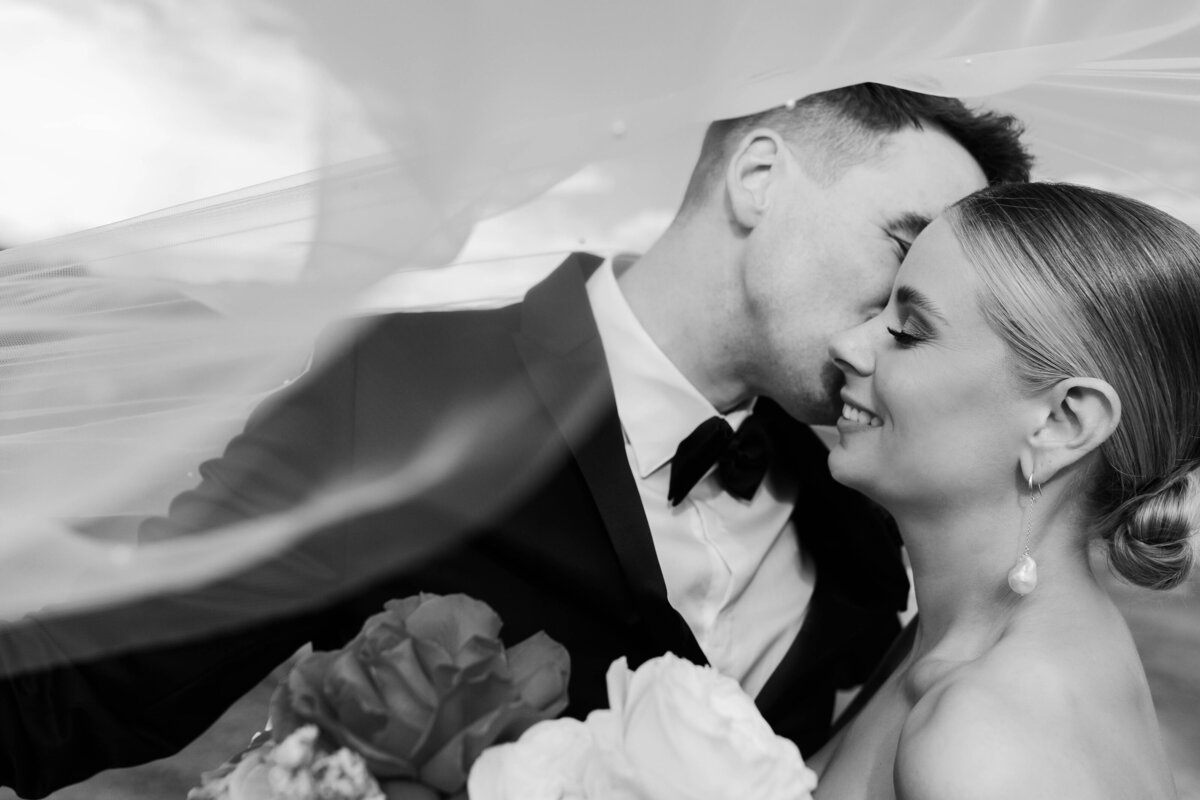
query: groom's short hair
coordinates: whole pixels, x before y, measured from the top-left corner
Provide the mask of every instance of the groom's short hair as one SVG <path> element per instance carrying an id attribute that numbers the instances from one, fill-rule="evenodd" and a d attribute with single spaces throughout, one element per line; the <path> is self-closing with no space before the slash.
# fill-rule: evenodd
<path id="1" fill-rule="evenodd" d="M 962 146 L 977 161 L 990 185 L 1028 181 L 1033 159 L 1020 140 L 1024 128 L 1014 116 L 991 111 L 973 110 L 956 98 L 928 95 L 879 84 L 865 83 L 809 95 L 791 103 L 748 116 L 711 122 L 683 200 L 683 212 L 702 204 L 722 178 L 730 156 L 746 134 L 759 127 L 775 130 L 794 148 L 805 170 L 815 179 L 827 184 L 835 182 L 848 168 L 867 161 L 879 151 L 887 135 L 909 128 L 941 130 Z"/>

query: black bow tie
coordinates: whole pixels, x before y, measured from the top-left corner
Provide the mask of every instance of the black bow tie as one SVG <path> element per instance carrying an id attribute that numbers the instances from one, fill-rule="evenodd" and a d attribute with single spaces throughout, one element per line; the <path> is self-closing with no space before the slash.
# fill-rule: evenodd
<path id="1" fill-rule="evenodd" d="M 715 463 L 717 469 L 717 477 L 723 488 L 732 495 L 745 500 L 752 498 L 765 475 L 771 461 L 772 452 L 771 437 L 761 414 L 751 414 L 735 432 L 723 418 L 715 416 L 702 423 L 681 442 L 672 460 L 668 496 L 671 506 L 678 505 Z"/>

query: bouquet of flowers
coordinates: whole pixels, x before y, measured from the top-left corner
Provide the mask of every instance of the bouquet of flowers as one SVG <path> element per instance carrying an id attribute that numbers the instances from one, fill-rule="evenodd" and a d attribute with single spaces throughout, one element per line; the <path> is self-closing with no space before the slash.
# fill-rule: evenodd
<path id="1" fill-rule="evenodd" d="M 368 619 L 359 635 L 340 651 L 310 653 L 297 663 L 271 700 L 271 729 L 238 758 L 202 776 L 202 786 L 189 792 L 189 800 L 374 800 L 461 795 L 472 763 L 489 744 L 514 740 L 534 723 L 556 717 L 566 706 L 570 663 L 565 648 L 541 632 L 506 650 L 498 636 L 502 621 L 488 605 L 463 595 L 424 595 L 386 603 L 384 611 Z"/>
<path id="2" fill-rule="evenodd" d="M 271 700 L 272 728 L 237 758 L 202 777 L 202 786 L 189 792 L 189 800 L 439 800 L 598 800 L 810 800 L 817 781 L 792 742 L 776 735 L 735 680 L 667 653 L 631 671 L 623 658 L 613 663 L 607 675 L 610 708 L 593 711 L 586 720 L 554 719 L 565 707 L 570 660 L 562 646 L 540 633 L 507 650 L 497 638 L 501 622 L 489 606 L 464 596 L 423 596 L 389 602 L 342 651 L 312 653 L 298 662 Z"/>

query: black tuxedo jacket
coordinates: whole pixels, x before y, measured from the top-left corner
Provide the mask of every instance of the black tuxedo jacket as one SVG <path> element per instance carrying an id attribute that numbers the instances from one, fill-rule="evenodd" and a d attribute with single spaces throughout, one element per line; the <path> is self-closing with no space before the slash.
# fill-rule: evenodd
<path id="1" fill-rule="evenodd" d="M 576 254 L 514 306 L 494 310 L 396 314 L 380 317 L 360 333 L 350 349 L 318 363 L 295 387 L 260 407 L 222 457 L 202 466 L 202 484 L 174 500 L 169 515 L 143 524 L 144 537 L 185 535 L 291 506 L 326 482 L 347 475 L 383 474 L 399 454 L 419 456 L 430 431 L 468 430 L 469 462 L 419 495 L 342 521 L 287 555 L 197 591 L 128 605 L 54 623 L 28 625 L 0 636 L 0 658 L 19 647 L 65 647 L 106 621 L 163 625 L 164 614 L 226 614 L 241 624 L 218 634 L 45 670 L 0 682 L 0 782 L 34 797 L 103 769 L 167 756 L 201 733 L 225 708 L 307 640 L 319 648 L 340 646 L 389 598 L 424 592 L 464 592 L 489 603 L 504 620 L 503 637 L 512 644 L 541 629 L 568 647 L 572 660 L 569 714 L 579 716 L 606 704 L 605 673 L 612 660 L 627 655 L 632 667 L 667 650 L 704 664 L 704 657 L 683 619 L 672 609 L 624 447 L 606 363 L 583 283 L 600 259 Z M 781 447 L 802 485 L 794 517 L 798 534 L 816 563 L 817 583 L 802 630 L 756 701 L 773 728 L 811 754 L 828 737 L 835 689 L 862 683 L 896 635 L 908 588 L 895 537 L 870 504 L 828 477 L 825 448 L 805 426 L 790 422 Z M 298 609 L 281 617 L 254 619 L 255 591 Z"/>

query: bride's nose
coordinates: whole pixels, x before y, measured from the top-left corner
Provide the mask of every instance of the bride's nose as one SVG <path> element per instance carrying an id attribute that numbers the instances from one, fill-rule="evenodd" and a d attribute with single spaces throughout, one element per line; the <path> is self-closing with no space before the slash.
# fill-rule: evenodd
<path id="1" fill-rule="evenodd" d="M 870 335 L 873 319 L 834 335 L 829 343 L 829 353 L 834 363 L 843 373 L 864 376 L 873 373 L 874 357 L 870 342 Z"/>

